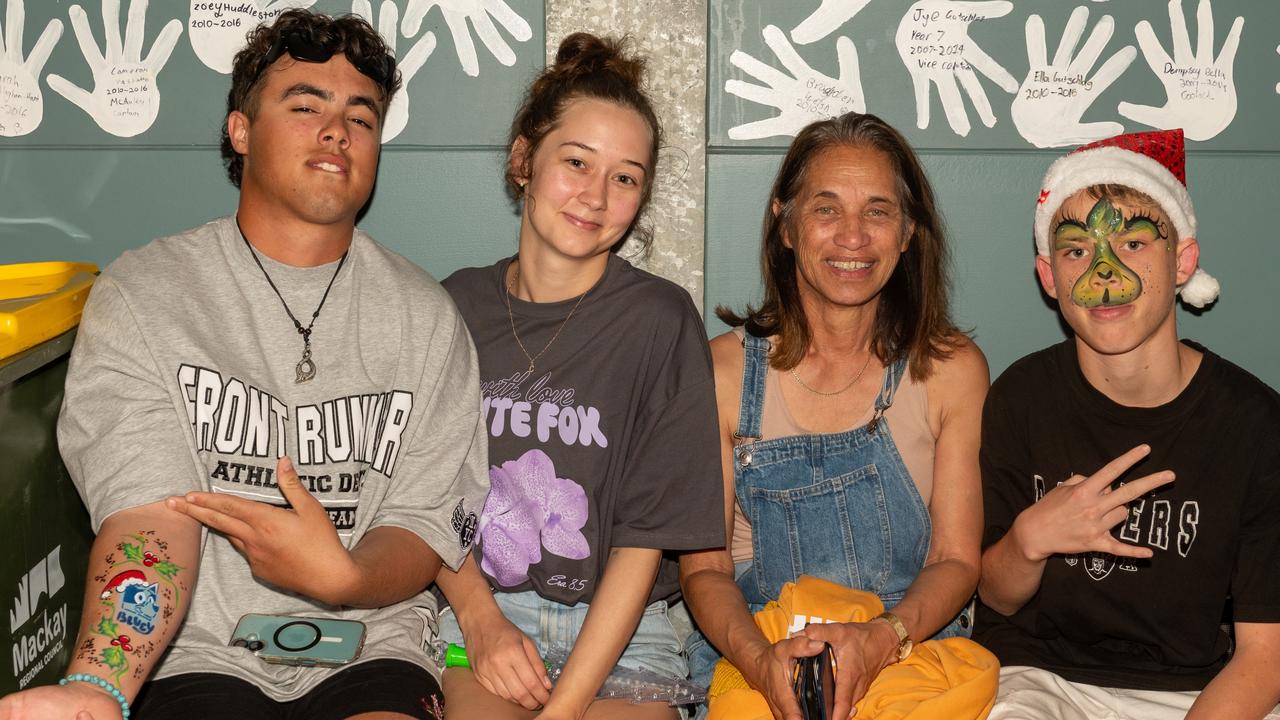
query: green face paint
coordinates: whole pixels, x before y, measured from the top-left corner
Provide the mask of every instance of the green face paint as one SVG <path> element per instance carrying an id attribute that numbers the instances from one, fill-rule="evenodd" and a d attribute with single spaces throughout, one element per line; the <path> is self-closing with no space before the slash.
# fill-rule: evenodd
<path id="1" fill-rule="evenodd" d="M 1094 205 L 1083 228 L 1078 222 L 1065 221 L 1059 225 L 1055 233 L 1059 249 L 1070 247 L 1071 241 L 1092 243 L 1094 251 L 1092 263 L 1073 286 L 1071 296 L 1074 303 L 1089 310 L 1100 306 L 1119 306 L 1133 301 L 1141 295 L 1143 287 L 1140 277 L 1120 260 L 1111 247 L 1111 240 L 1126 233 L 1138 231 L 1147 231 L 1159 238 L 1158 228 L 1146 218 L 1135 218 L 1132 225 L 1126 226 L 1123 214 L 1103 197 Z"/>

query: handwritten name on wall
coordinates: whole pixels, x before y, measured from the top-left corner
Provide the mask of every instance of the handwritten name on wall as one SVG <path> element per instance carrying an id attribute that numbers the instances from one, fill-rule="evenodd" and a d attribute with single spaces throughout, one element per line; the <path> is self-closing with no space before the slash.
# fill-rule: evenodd
<path id="1" fill-rule="evenodd" d="M 1150 20 L 1135 22 L 1131 31 L 1152 74 L 1168 98 L 1162 107 L 1121 102 L 1108 112 L 1094 107 L 1098 98 L 1128 71 L 1131 83 L 1146 83 L 1150 80 L 1129 69 L 1139 54 L 1133 44 L 1112 45 L 1117 28 L 1111 15 L 1100 16 L 1086 35 L 1091 15 L 1087 4 L 1075 7 L 1050 58 L 1044 20 L 1036 13 L 1025 20 L 1027 71 L 1021 82 L 971 36 L 978 25 L 1004 26 L 1015 5 L 1008 0 L 917 0 L 900 16 L 892 39 L 910 79 L 918 129 L 930 128 L 934 88 L 951 132 L 965 138 L 971 131 L 971 110 L 986 127 L 995 127 L 998 118 L 984 78 L 1011 96 L 1010 116 L 1019 135 L 1036 148 L 1070 146 L 1125 132 L 1120 118 L 1158 128 L 1183 127 L 1191 140 L 1210 140 L 1230 125 L 1238 109 L 1233 65 L 1245 19 L 1237 16 L 1216 53 L 1212 0 L 1181 0 L 1167 2 L 1169 49 L 1163 47 Z M 840 71 L 836 79 L 822 74 L 802 58 L 778 27 L 767 24 L 761 32 L 767 46 L 782 65 L 782 70 L 737 49 L 729 57 L 729 64 L 758 83 L 736 78 L 725 81 L 724 92 L 745 100 L 779 109 L 777 116 L 730 127 L 728 137 L 737 140 L 793 135 L 808 122 L 853 110 L 878 112 L 873 102 L 869 109 L 859 73 L 858 51 L 851 39 L 854 30 L 870 31 L 867 44 L 874 49 L 883 35 L 864 22 L 857 28 L 855 18 L 870 0 L 822 0 L 790 33 L 796 45 L 813 44 L 819 54 L 834 36 Z M 1192 2 L 1196 2 L 1196 42 L 1193 49 L 1186 14 Z M 1085 121 L 1086 112 L 1104 116 L 1092 122 Z M 756 0 L 767 7 L 773 0 Z"/>

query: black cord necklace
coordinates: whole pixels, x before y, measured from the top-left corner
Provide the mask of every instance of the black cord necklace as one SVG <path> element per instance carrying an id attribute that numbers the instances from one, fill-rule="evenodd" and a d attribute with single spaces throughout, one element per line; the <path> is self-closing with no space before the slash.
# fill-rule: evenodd
<path id="1" fill-rule="evenodd" d="M 304 341 L 304 349 L 301 359 L 295 367 L 296 375 L 295 383 L 300 384 L 312 380 L 316 374 L 316 366 L 312 359 L 310 338 L 314 324 L 341 269 L 349 252 L 349 248 L 342 256 L 316 309 L 313 313 L 309 324 L 304 328 L 291 311 L 283 297 L 258 257 L 258 255 L 241 229 L 241 235 L 251 255 L 272 289 L 277 296 L 297 331 L 302 337 Z M 239 230 L 238 218 L 236 223 Z"/>

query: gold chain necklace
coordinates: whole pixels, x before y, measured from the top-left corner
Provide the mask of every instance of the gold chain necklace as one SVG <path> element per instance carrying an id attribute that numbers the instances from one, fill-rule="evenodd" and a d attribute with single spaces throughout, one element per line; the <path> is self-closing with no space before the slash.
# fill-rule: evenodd
<path id="1" fill-rule="evenodd" d="M 812 388 L 801 379 L 795 367 L 790 370 L 790 374 L 796 383 L 809 392 L 821 396 L 828 397 L 842 394 L 855 385 L 860 379 L 868 368 L 872 353 L 868 351 L 866 360 L 863 366 L 850 382 L 838 390 L 827 392 L 822 391 Z"/>
<path id="2" fill-rule="evenodd" d="M 522 352 L 529 361 L 528 372 L 533 373 L 536 361 L 543 356 L 556 340 L 569 320 L 584 300 L 587 292 L 583 293 L 565 318 L 551 338 L 537 354 L 531 356 L 521 340 L 515 325 L 511 302 L 511 291 L 519 276 L 519 267 L 517 263 L 514 269 L 511 280 L 506 283 L 505 294 L 506 307 L 513 336 Z"/>

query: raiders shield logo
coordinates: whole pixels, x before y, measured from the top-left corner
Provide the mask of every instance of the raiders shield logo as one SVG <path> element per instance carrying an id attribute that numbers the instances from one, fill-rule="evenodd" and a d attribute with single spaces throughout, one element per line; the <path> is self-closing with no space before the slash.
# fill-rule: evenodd
<path id="1" fill-rule="evenodd" d="M 1099 581 L 1107 577 L 1115 567 L 1116 563 L 1116 557 L 1108 553 L 1092 552 L 1085 555 L 1085 568 L 1089 576 L 1094 580 Z"/>
<path id="2" fill-rule="evenodd" d="M 453 530 L 458 534 L 460 545 L 463 549 L 469 549 L 473 544 L 478 527 L 478 516 L 473 512 L 467 512 L 461 499 L 452 512 L 451 523 Z"/>

